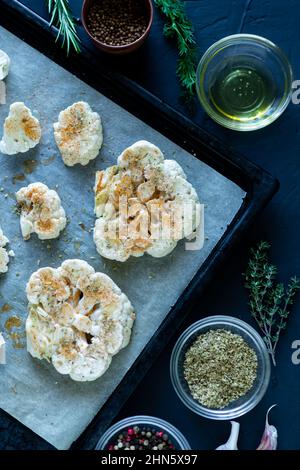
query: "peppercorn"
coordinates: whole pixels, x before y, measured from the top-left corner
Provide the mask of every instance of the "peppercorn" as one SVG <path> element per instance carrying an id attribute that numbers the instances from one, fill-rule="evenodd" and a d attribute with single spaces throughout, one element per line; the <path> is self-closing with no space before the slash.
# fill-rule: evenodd
<path id="1" fill-rule="evenodd" d="M 165 431 L 157 429 L 152 429 L 148 427 L 138 426 L 134 426 L 133 428 L 131 427 L 123 431 L 118 436 L 115 441 L 108 444 L 107 449 L 110 450 L 166 450 L 175 448 L 172 442 L 169 438 L 168 434 L 165 433 Z"/>
<path id="2" fill-rule="evenodd" d="M 91 8 L 88 14 L 87 22 L 89 30 L 94 37 L 105 44 L 115 46 L 120 46 L 132 43 L 141 37 L 147 29 L 147 19 L 144 5 L 139 0 L 101 0 L 101 2 L 96 2 Z"/>

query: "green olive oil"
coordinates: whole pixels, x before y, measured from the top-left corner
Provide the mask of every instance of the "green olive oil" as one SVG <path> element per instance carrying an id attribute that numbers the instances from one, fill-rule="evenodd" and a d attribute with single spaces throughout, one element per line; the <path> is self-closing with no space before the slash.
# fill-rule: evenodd
<path id="1" fill-rule="evenodd" d="M 214 105 L 220 113 L 231 119 L 244 122 L 256 119 L 262 119 L 273 105 L 276 94 L 276 87 L 273 79 L 264 72 L 248 65 L 233 66 L 226 65 L 216 77 L 210 88 L 210 97 Z"/>

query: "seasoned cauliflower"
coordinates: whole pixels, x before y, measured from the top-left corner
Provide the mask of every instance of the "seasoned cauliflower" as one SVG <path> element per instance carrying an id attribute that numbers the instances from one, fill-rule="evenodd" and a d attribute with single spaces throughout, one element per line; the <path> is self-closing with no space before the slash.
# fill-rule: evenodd
<path id="1" fill-rule="evenodd" d="M 6 78 L 9 72 L 10 66 L 10 59 L 8 55 L 2 50 L 0 50 L 0 80 L 2 80 Z"/>
<path id="2" fill-rule="evenodd" d="M 33 116 L 29 108 L 26 107 L 23 102 L 16 102 L 11 105 L 9 115 L 6 119 L 3 127 L 4 131 L 2 139 L 0 143 L 0 150 L 3 154 L 12 155 L 19 153 L 24 153 L 38 144 L 41 138 L 41 129 L 39 121 Z"/>
<path id="3" fill-rule="evenodd" d="M 56 191 L 50 189 L 43 183 L 38 182 L 28 185 L 30 186 L 21 188 L 16 194 L 17 203 L 21 211 L 20 218 L 20 224 L 23 238 L 27 241 L 32 233 L 36 233 L 41 240 L 57 238 L 66 225 L 66 217 L 64 209 L 61 205 L 61 201 Z"/>
<path id="4" fill-rule="evenodd" d="M 29 305 L 29 314 L 26 322 L 27 348 L 30 354 L 34 357 L 50 361 L 59 373 L 69 375 L 74 381 L 93 381 L 103 375 L 110 365 L 113 356 L 128 345 L 135 316 L 132 305 L 126 296 L 112 280 L 107 275 L 97 272 L 85 261 L 75 259 L 65 261 L 59 268 L 55 269 L 48 267 L 43 268 L 32 274 L 26 289 Z"/>
<path id="5" fill-rule="evenodd" d="M 77 164 L 86 165 L 92 160 L 96 158 L 103 143 L 103 136 L 101 119 L 98 113 L 92 111 L 88 103 L 80 101 L 60 112 L 58 122 L 54 124 L 54 133 L 55 139 L 65 165 L 70 166 Z"/>
<path id="6" fill-rule="evenodd" d="M 6 350 L 5 345 L 6 347 L 5 341 L 0 331 L 0 364 L 5 364 L 6 362 Z"/>
<path id="7" fill-rule="evenodd" d="M 146 141 L 139 141 L 124 151 L 118 158 L 118 165 L 96 173 L 95 196 L 95 211 L 97 218 L 94 231 L 94 240 L 99 254 L 107 258 L 124 262 L 131 256 L 139 257 L 146 253 L 154 257 L 163 257 L 170 253 L 176 246 L 179 240 L 192 234 L 199 225 L 196 215 L 197 209 L 200 205 L 196 191 L 188 181 L 180 165 L 175 160 L 164 160 L 164 156 L 158 147 Z"/>
<path id="8" fill-rule="evenodd" d="M 5 248 L 5 247 L 9 242 L 9 240 L 5 237 L 1 228 L 0 229 L 0 273 L 6 273 L 8 270 L 9 256 Z"/>

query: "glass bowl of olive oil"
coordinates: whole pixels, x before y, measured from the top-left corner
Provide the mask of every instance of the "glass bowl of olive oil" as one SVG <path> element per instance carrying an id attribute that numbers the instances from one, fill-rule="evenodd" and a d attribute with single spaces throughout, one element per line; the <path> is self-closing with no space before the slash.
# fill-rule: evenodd
<path id="1" fill-rule="evenodd" d="M 248 34 L 237 34 L 222 39 L 211 46 L 202 57 L 197 69 L 197 90 L 200 102 L 208 115 L 218 123 L 233 130 L 246 131 L 256 130 L 265 127 L 277 119 L 287 107 L 291 99 L 293 75 L 291 66 L 286 56 L 277 45 L 262 37 Z"/>

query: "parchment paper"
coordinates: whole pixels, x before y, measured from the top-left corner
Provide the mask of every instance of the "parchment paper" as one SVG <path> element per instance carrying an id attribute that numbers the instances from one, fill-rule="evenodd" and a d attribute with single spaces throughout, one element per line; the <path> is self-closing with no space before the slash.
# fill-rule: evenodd
<path id="1" fill-rule="evenodd" d="M 170 309 L 223 234 L 241 205 L 244 194 L 240 188 L 192 156 L 96 91 L 5 30 L 0 27 L 0 48 L 8 53 L 12 61 L 11 73 L 7 79 L 7 104 L 0 106 L 0 120 L 1 126 L 8 113 L 9 105 L 16 101 L 24 101 L 40 120 L 43 130 L 42 141 L 38 147 L 24 155 L 10 156 L 0 155 L 0 224 L 11 242 L 9 247 L 16 252 L 16 257 L 11 260 L 8 273 L 0 277 L 0 310 L 7 303 L 12 311 L 0 313 L 0 331 L 4 332 L 7 343 L 7 366 L 0 366 L 0 406 L 6 411 L 58 448 L 65 449 L 80 435 L 116 387 L 161 323 Z M 115 163 L 117 157 L 123 149 L 140 139 L 146 139 L 158 145 L 168 158 L 174 158 L 180 163 L 199 194 L 201 202 L 207 205 L 205 219 L 206 242 L 202 251 L 186 251 L 182 242 L 171 255 L 161 259 L 155 259 L 148 256 L 130 260 L 122 264 L 101 259 L 95 248 L 90 230 L 94 226 L 93 203 L 93 189 L 95 170 L 104 168 Z M 22 346 L 26 338 L 20 338 L 24 329 L 27 305 L 25 286 L 32 272 L 43 266 L 59 266 L 64 259 L 81 258 L 89 262 L 96 270 L 106 272 L 129 297 L 135 308 L 137 317 L 130 345 L 113 359 L 112 366 L 102 378 L 92 383 L 77 383 L 57 373 L 52 366 L 43 361 L 34 360 Z M 54 142 L 52 125 L 57 119 L 59 111 L 79 100 L 86 100 L 102 116 L 104 128 L 104 146 L 98 158 L 87 167 L 68 168 L 64 166 Z M 19 225 L 19 218 L 14 212 L 14 193 L 21 187 L 37 181 L 44 182 L 51 188 L 56 187 L 69 218 L 69 223 L 59 240 L 42 242 L 34 236 L 27 242 L 22 241 Z M 6 321 L 14 315 L 22 319 L 22 326 L 11 330 L 17 337 L 12 337 L 5 326 Z M 37 160 L 36 168 L 30 173 L 26 160 Z M 84 224 L 85 230 L 78 224 Z"/>

